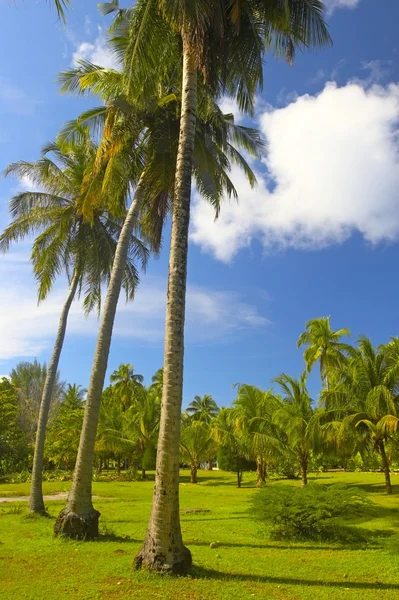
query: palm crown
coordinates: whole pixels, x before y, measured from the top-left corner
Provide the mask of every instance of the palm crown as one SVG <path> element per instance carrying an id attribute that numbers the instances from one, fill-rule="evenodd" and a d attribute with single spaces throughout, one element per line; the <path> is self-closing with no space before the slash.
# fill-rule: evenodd
<path id="1" fill-rule="evenodd" d="M 39 160 L 34 162 L 19 161 L 10 165 L 6 170 L 6 175 L 28 176 L 35 190 L 17 193 L 10 201 L 10 211 L 13 219 L 0 238 L 0 249 L 6 251 L 10 244 L 31 234 L 38 234 L 33 244 L 31 256 L 35 275 L 39 285 L 38 293 L 39 301 L 45 299 L 56 277 L 63 272 L 69 276 L 78 273 L 79 283 L 78 293 L 84 293 L 84 308 L 87 313 L 94 307 L 100 308 L 101 298 L 101 284 L 109 279 L 118 237 L 122 226 L 120 217 L 114 217 L 104 208 L 104 203 L 97 206 L 90 221 L 84 218 L 81 213 L 82 191 L 95 159 L 97 148 L 86 132 L 78 142 L 54 142 L 45 147 Z M 138 274 L 135 263 L 138 258 L 144 268 L 148 258 L 148 252 L 144 244 L 136 237 L 131 237 L 128 260 L 123 274 L 123 284 L 128 298 L 132 298 L 138 282 Z"/>
<path id="2" fill-rule="evenodd" d="M 322 318 L 312 319 L 306 323 L 306 330 L 301 334 L 297 343 L 297 347 L 307 346 L 304 352 L 304 357 L 307 371 L 310 372 L 316 362 L 319 361 L 321 378 L 324 383 L 328 384 L 327 372 L 329 368 L 336 367 L 344 361 L 345 355 L 351 352 L 351 347 L 347 344 L 341 342 L 341 337 L 349 337 L 350 331 L 345 328 L 335 331 L 331 330 L 330 317 L 320 317 Z"/>

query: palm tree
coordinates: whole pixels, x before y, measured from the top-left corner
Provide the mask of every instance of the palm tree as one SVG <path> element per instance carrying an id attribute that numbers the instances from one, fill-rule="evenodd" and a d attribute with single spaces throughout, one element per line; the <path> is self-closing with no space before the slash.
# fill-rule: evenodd
<path id="1" fill-rule="evenodd" d="M 190 482 L 197 485 L 197 475 L 198 467 L 202 461 L 206 459 L 209 453 L 210 446 L 214 446 L 213 440 L 210 437 L 210 427 L 207 422 L 195 419 L 186 415 L 188 417 L 182 419 L 182 425 L 180 445 L 182 460 L 190 463 Z"/>
<path id="2" fill-rule="evenodd" d="M 179 520 L 179 502 L 178 489 L 180 421 L 183 383 L 184 331 L 192 167 L 195 144 L 196 119 L 199 105 L 198 92 L 203 79 L 216 95 L 222 91 L 233 91 L 242 109 L 249 111 L 253 108 L 255 90 L 262 80 L 262 55 L 265 45 L 275 41 L 275 47 L 285 53 L 291 61 L 295 43 L 312 46 L 321 45 L 330 41 L 322 16 L 323 6 L 319 0 L 272 2 L 264 0 L 251 0 L 242 5 L 239 1 L 223 0 L 169 0 L 149 0 L 136 3 L 137 13 L 141 17 L 139 35 L 133 27 L 126 63 L 132 88 L 137 82 L 141 89 L 148 76 L 143 70 L 150 68 L 162 51 L 163 38 L 156 35 L 155 24 L 160 13 L 164 21 L 180 36 L 183 53 L 179 144 L 176 164 L 166 314 L 164 360 L 164 387 L 158 448 L 158 464 L 151 516 L 144 545 L 136 560 L 136 565 L 158 570 L 166 569 L 183 573 L 191 564 L 191 555 L 183 545 Z"/>
<path id="3" fill-rule="evenodd" d="M 214 399 L 210 395 L 206 394 L 203 397 L 195 396 L 193 401 L 189 404 L 187 408 L 187 412 L 192 416 L 193 420 L 205 422 L 205 423 L 209 424 L 212 419 L 219 413 L 219 409 Z"/>
<path id="4" fill-rule="evenodd" d="M 323 386 L 328 387 L 328 369 L 337 366 L 345 360 L 345 354 L 351 353 L 351 347 L 347 344 L 341 342 L 341 338 L 345 336 L 349 338 L 350 334 L 349 329 L 343 328 L 336 331 L 332 331 L 330 323 L 330 317 L 323 317 L 310 320 L 306 324 L 306 330 L 301 334 L 297 343 L 297 347 L 307 346 L 304 352 L 304 357 L 308 374 L 318 360 L 320 367 L 320 375 Z"/>
<path id="5" fill-rule="evenodd" d="M 86 391 L 80 385 L 74 384 L 68 384 L 63 396 L 63 398 L 52 421 L 49 426 L 46 441 L 46 450 L 45 455 L 47 459 L 57 464 L 59 468 L 72 469 L 75 463 L 79 439 L 79 434 L 82 426 L 84 409 L 84 398 Z"/>
<path id="6" fill-rule="evenodd" d="M 46 298 L 57 275 L 66 273 L 69 283 L 69 289 L 61 314 L 53 351 L 48 368 L 41 401 L 33 465 L 30 504 L 30 511 L 40 513 L 45 513 L 42 492 L 42 476 L 44 445 L 50 404 L 54 388 L 60 356 L 65 336 L 68 316 L 72 302 L 83 293 L 85 314 L 89 313 L 95 306 L 100 310 L 101 296 L 101 284 L 109 280 L 118 238 L 122 227 L 120 218 L 113 218 L 100 204 L 92 212 L 90 220 L 84 219 L 81 212 L 81 198 L 97 154 L 97 147 L 90 139 L 87 130 L 82 130 L 79 141 L 66 143 L 58 141 L 45 147 L 41 158 L 35 162 L 21 161 L 10 165 L 6 171 L 7 175 L 27 176 L 44 191 L 30 191 L 19 193 L 10 200 L 10 211 L 13 219 L 0 238 L 0 250 L 7 251 L 11 243 L 34 233 L 40 233 L 33 244 L 31 257 L 35 275 L 39 285 L 38 296 L 40 302 Z M 128 247 L 128 259 L 122 274 L 123 284 L 128 298 L 132 298 L 138 282 L 138 275 L 135 265 L 136 258 L 140 259 L 143 267 L 147 263 L 148 251 L 136 237 L 130 236 Z M 95 193 L 92 185 L 90 193 Z"/>
<path id="7" fill-rule="evenodd" d="M 113 385 L 114 394 L 118 397 L 124 410 L 125 410 L 132 405 L 136 391 L 143 389 L 143 385 L 144 377 L 140 374 L 134 373 L 134 366 L 129 364 L 121 364 L 118 369 L 111 374 L 110 380 Z"/>
<path id="8" fill-rule="evenodd" d="M 273 422 L 273 414 L 276 409 L 280 407 L 280 401 L 269 391 L 265 391 L 248 384 L 243 384 L 238 386 L 238 394 L 234 404 L 238 416 L 238 420 L 243 433 L 248 439 L 250 447 L 250 455 L 255 459 L 257 466 L 257 485 L 259 486 L 266 481 L 267 467 L 267 462 L 281 453 L 282 447 L 276 426 Z"/>
<path id="9" fill-rule="evenodd" d="M 250 442 L 249 437 L 243 429 L 239 413 L 236 409 L 228 408 L 222 408 L 211 424 L 211 436 L 232 458 L 235 464 L 235 468 L 237 476 L 237 487 L 241 488 L 243 470 L 242 469 L 242 460 L 250 454 Z"/>
<path id="10" fill-rule="evenodd" d="M 95 127 L 102 123 L 104 133 L 99 162 L 109 156 L 113 167 L 107 170 L 107 187 L 115 188 L 125 181 L 127 172 L 133 182 L 138 179 L 137 187 L 120 236 L 101 321 L 87 399 L 85 417 L 73 483 L 67 506 L 61 513 L 54 530 L 76 538 L 78 527 L 82 538 L 97 536 L 99 513 L 92 507 L 91 482 L 96 430 L 99 416 L 102 389 L 104 382 L 120 285 L 120 275 L 126 255 L 126 242 L 134 227 L 140 226 L 159 247 L 162 233 L 163 215 L 167 214 L 173 190 L 178 140 L 178 126 L 179 90 L 171 75 L 167 87 L 168 95 L 161 95 L 165 86 L 161 86 L 153 100 L 148 99 L 144 108 L 137 106 L 127 97 L 121 98 L 121 74 L 83 63 L 80 68 L 63 75 L 64 86 L 68 89 L 93 89 L 102 93 L 107 102 L 106 106 L 84 114 L 79 122 L 90 123 Z M 235 125 L 231 115 L 224 116 L 215 103 L 211 102 L 204 92 L 196 130 L 193 175 L 200 193 L 218 208 L 223 194 L 237 195 L 228 175 L 231 162 L 235 162 L 243 168 L 252 185 L 255 179 L 250 167 L 233 146 L 234 141 L 257 157 L 263 144 L 255 130 Z M 77 128 L 75 123 L 68 126 L 65 131 L 67 138 Z M 153 217 L 161 213 L 158 223 Z M 133 169 L 128 165 L 133 161 Z"/>
<path id="11" fill-rule="evenodd" d="M 273 380 L 279 386 L 282 396 L 280 407 L 276 409 L 273 415 L 273 422 L 278 425 L 285 434 L 288 447 L 294 456 L 298 461 L 301 472 L 302 480 L 302 487 L 307 485 L 307 475 L 310 453 L 314 444 L 314 429 L 312 426 L 312 419 L 314 412 L 312 408 L 312 401 L 308 393 L 306 386 L 306 378 L 304 374 L 299 381 L 294 379 L 285 374 L 282 374 Z"/>
<path id="12" fill-rule="evenodd" d="M 386 444 L 399 428 L 399 405 L 397 368 L 392 368 L 394 355 L 397 344 L 395 340 L 376 351 L 368 337 L 361 336 L 357 347 L 345 367 L 341 369 L 339 379 L 332 389 L 323 391 L 322 398 L 325 405 L 325 419 L 324 428 L 335 430 L 337 434 L 338 443 L 345 438 L 347 430 L 354 429 L 366 436 L 375 451 L 380 454 L 382 468 L 384 472 L 387 495 L 392 493 L 389 463 L 386 452 Z"/>

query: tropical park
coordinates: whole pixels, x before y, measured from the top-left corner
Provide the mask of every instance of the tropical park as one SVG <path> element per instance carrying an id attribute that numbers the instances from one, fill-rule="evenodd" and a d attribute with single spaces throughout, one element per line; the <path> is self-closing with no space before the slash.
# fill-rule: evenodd
<path id="1" fill-rule="evenodd" d="M 4 63 L 0 72 L 0 152 L 4 177 L 0 189 L 0 597 L 8 600 L 215 599 L 399 599 L 399 353 L 397 264 L 399 229 L 398 182 L 399 65 L 396 26 L 399 8 L 394 0 L 326 0 L 115 0 L 99 4 L 88 0 L 15 1 L 1 3 Z"/>

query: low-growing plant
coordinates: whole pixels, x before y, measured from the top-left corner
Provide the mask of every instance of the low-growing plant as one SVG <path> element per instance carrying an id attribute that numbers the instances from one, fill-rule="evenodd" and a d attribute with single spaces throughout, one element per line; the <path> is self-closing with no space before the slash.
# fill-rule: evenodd
<path id="1" fill-rule="evenodd" d="M 328 540 L 351 543 L 358 542 L 365 543 L 367 539 L 360 529 L 350 526 L 346 522 L 350 519 L 368 514 L 372 511 L 373 505 L 364 492 L 358 488 L 348 487 L 340 485 L 329 486 L 313 484 L 305 488 L 296 488 L 284 485 L 267 486 L 254 495 L 252 502 L 251 513 L 255 519 L 267 525 L 272 539 L 293 539 Z"/>

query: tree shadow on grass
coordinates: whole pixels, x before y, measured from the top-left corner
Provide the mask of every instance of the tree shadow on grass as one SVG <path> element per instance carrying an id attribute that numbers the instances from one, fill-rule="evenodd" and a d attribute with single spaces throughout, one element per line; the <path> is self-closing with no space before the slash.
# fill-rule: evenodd
<path id="1" fill-rule="evenodd" d="M 347 580 L 341 581 L 333 581 L 295 578 L 264 575 L 255 575 L 240 573 L 229 574 L 218 571 L 214 569 L 207 569 L 203 567 L 195 566 L 192 570 L 192 575 L 198 579 L 214 579 L 228 581 L 249 581 L 274 584 L 279 585 L 291 585 L 315 587 L 340 588 L 366 590 L 399 590 L 399 584 L 377 582 L 352 582 Z"/>
<path id="2" fill-rule="evenodd" d="M 389 497 L 386 493 L 385 485 L 383 479 L 381 482 L 375 483 L 358 483 L 357 481 L 349 482 L 345 482 L 345 486 L 357 488 L 369 494 L 374 494 L 385 495 Z M 397 494 L 397 488 L 394 484 L 392 485 L 393 495 Z M 337 485 L 333 482 L 327 482 L 325 486 Z"/>
<path id="3" fill-rule="evenodd" d="M 257 544 L 251 543 L 235 543 L 218 541 L 216 548 L 242 548 L 265 549 L 279 550 L 310 551 L 351 551 L 368 550 L 380 548 L 382 543 L 378 541 L 378 536 L 375 536 L 375 539 L 369 541 L 367 545 L 351 543 L 333 543 L 329 544 L 317 543 L 303 545 L 298 543 L 286 544 L 288 543 L 282 544 L 278 542 L 274 543 L 261 543 Z M 186 542 L 188 546 L 198 546 L 209 547 L 212 541 L 189 540 Z M 381 537 L 387 538 L 396 535 L 390 532 L 378 532 Z"/>

